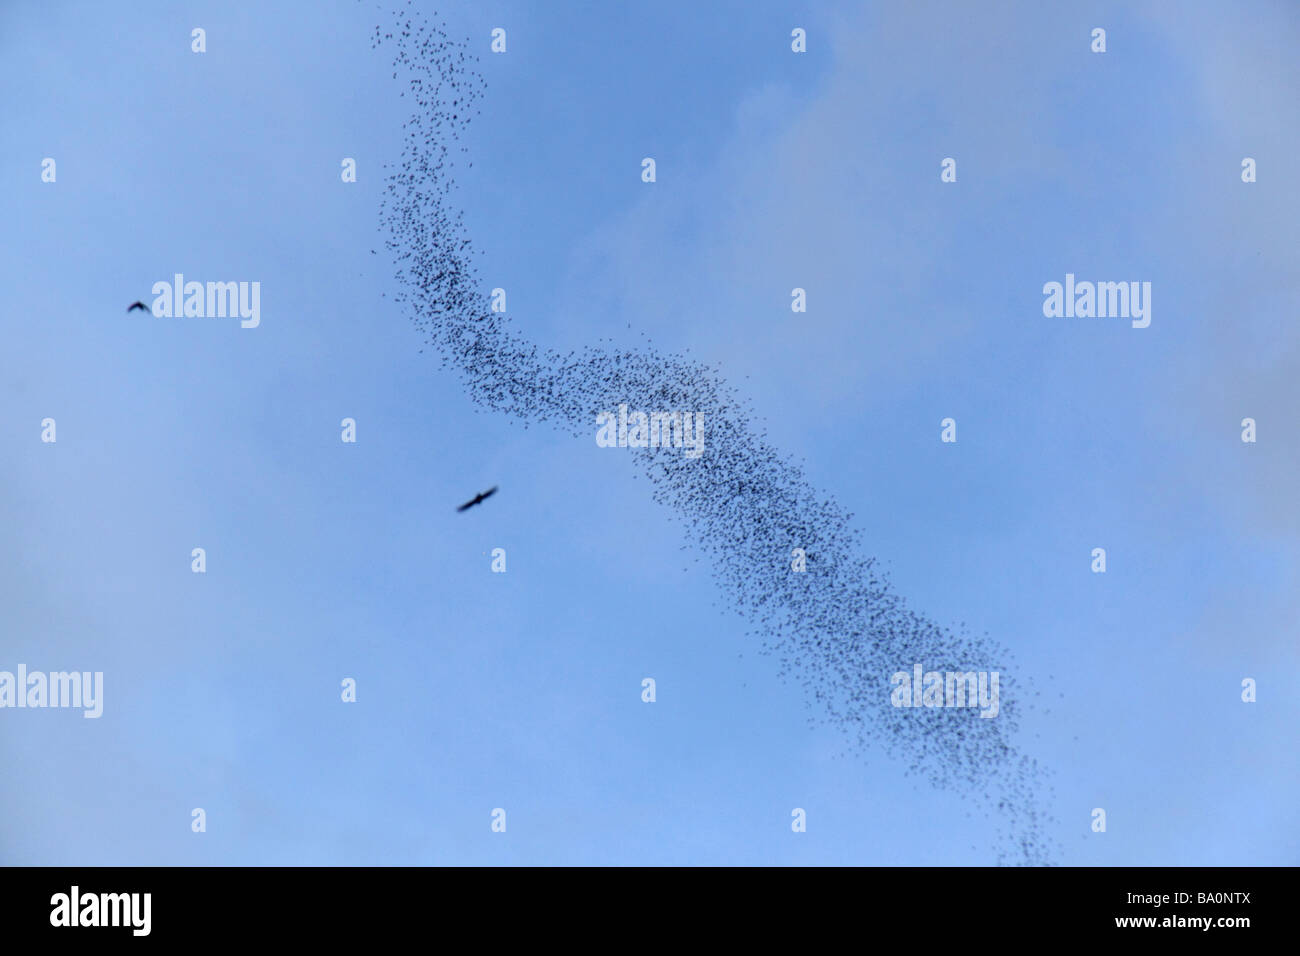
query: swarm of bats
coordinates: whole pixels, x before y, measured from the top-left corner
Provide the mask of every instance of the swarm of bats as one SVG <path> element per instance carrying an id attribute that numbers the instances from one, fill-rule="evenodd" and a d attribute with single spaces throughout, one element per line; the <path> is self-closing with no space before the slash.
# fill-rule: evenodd
<path id="1" fill-rule="evenodd" d="M 472 400 L 490 410 L 529 422 L 547 422 L 589 442 L 594 413 L 626 401 L 632 408 L 691 409 L 705 415 L 710 427 L 710 446 L 700 458 L 689 460 L 667 448 L 639 451 L 656 500 L 679 514 L 687 536 L 708 563 L 761 648 L 779 659 L 782 675 L 801 684 L 815 720 L 841 727 L 852 745 L 879 746 L 937 787 L 958 786 L 1002 821 L 1001 862 L 1048 863 L 1054 853 L 1041 800 L 1045 772 L 1014 743 L 1023 706 L 1007 650 L 985 638 L 954 632 L 909 607 L 864 550 L 850 513 L 812 488 L 799 467 L 768 444 L 743 403 L 715 369 L 678 355 L 593 345 L 563 354 L 525 340 L 503 313 L 492 312 L 479 282 L 460 213 L 450 205 L 452 154 L 486 84 L 468 65 L 464 45 L 413 15 L 384 32 L 377 27 L 373 43 L 394 45 L 394 69 L 407 75 L 417 110 L 404 125 L 406 140 L 400 167 L 391 167 L 380 216 L 388 232 L 387 247 L 398 266 L 399 295 L 424 341 L 458 375 Z M 1001 671 L 1002 711 L 996 719 L 982 719 L 971 708 L 895 708 L 890 703 L 890 675 L 919 661 L 935 669 Z M 806 572 L 792 573 L 790 558 L 793 548 L 805 549 Z M 461 512 L 483 501 L 495 488 L 460 507 Z"/>

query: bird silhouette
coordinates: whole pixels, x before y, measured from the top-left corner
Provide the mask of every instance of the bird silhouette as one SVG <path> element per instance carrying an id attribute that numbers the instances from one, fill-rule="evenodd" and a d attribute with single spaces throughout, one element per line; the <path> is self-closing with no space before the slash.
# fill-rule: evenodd
<path id="1" fill-rule="evenodd" d="M 494 494 L 498 490 L 498 486 L 493 486 L 490 490 L 480 493 L 473 499 L 457 508 L 457 512 L 463 512 L 474 506 L 479 504 L 487 498 Z"/>
<path id="2" fill-rule="evenodd" d="M 130 312 L 136 309 L 139 309 L 143 311 L 150 311 L 148 307 L 143 303 L 139 301 L 136 301 L 131 304 L 126 311 Z"/>

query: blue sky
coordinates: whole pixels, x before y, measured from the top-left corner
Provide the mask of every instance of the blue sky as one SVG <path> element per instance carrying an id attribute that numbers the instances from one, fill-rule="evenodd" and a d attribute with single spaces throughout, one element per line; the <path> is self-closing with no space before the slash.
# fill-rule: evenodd
<path id="1" fill-rule="evenodd" d="M 960 792 L 936 793 L 879 751 L 847 752 L 834 731 L 808 728 L 805 701 L 745 639 L 746 628 L 625 453 L 481 412 L 421 346 L 394 294 L 378 222 L 384 163 L 396 160 L 410 101 L 369 39 L 381 15 L 367 5 L 65 4 L 0 8 L 5 124 L 7 347 L 0 352 L 5 490 L 0 669 L 104 671 L 104 717 L 91 721 L 70 710 L 0 710 L 0 862 L 34 864 L 974 864 L 992 862 L 993 825 Z M 1300 856 L 1294 683 L 1299 589 L 1297 266 L 1297 10 L 1292 4 L 1000 5 L 957 12 L 954 4 L 487 4 L 445 7 L 450 34 L 470 39 L 488 85 L 456 189 L 486 286 L 505 286 L 514 323 L 537 342 L 567 349 L 601 337 L 683 351 L 720 365 L 813 483 L 855 513 L 866 545 L 915 607 L 1008 645 L 1043 707 L 1022 729 L 1024 747 L 1055 773 L 1049 807 L 1064 864 L 1294 864 Z M 261 281 L 262 325 L 122 313 L 176 271 L 196 279 Z M 1152 282 L 1153 323 L 1043 317 L 1043 283 L 1078 278 Z M 502 492 L 465 516 L 453 506 L 496 483 Z M 808 29 L 808 54 L 789 52 L 792 27 Z M 509 31 L 506 55 L 487 52 L 495 26 Z M 357 158 L 358 183 L 339 182 L 341 158 Z M 808 289 L 808 313 L 790 313 L 792 287 Z M 190 573 L 190 548 L 207 549 L 207 574 Z M 958 420 L 958 444 L 938 441 L 945 416 Z M 658 182 L 640 182 L 641 157 L 656 157 Z M 358 680 L 357 704 L 339 702 L 342 678 Z M 343 417 L 358 421 L 355 446 L 338 440 Z M 791 808 L 808 810 L 808 832 L 790 832 Z M 1105 55 L 1088 50 L 1094 26 L 1108 30 Z M 492 548 L 506 548 L 508 573 L 490 573 Z M 1244 156 L 1258 160 L 1259 182 L 1240 182 Z M 489 831 L 492 808 L 507 808 L 507 833 Z M 1090 832 L 1091 808 L 1107 809 L 1107 833 Z M 207 30 L 207 53 L 190 53 L 192 27 Z M 1239 441 L 1245 416 L 1258 420 L 1258 443 Z M 1242 678 L 1258 681 L 1258 703 L 1240 702 Z M 1107 574 L 1088 570 L 1096 546 L 1107 548 Z M 58 182 L 40 182 L 42 158 L 56 158 Z M 938 181 L 946 156 L 957 158 L 957 183 Z M 58 442 L 39 441 L 44 417 L 57 419 Z M 207 833 L 190 832 L 193 807 L 207 811 Z M 657 703 L 640 701 L 645 676 L 658 681 Z"/>

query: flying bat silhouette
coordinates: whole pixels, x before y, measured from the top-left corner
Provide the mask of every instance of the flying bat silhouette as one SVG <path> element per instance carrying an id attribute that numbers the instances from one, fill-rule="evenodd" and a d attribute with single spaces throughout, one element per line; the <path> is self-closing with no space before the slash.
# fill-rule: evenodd
<path id="1" fill-rule="evenodd" d="M 474 506 L 479 504 L 487 498 L 494 494 L 498 490 L 498 486 L 493 486 L 490 490 L 480 493 L 473 499 L 457 508 L 457 512 L 463 512 Z"/>
<path id="2" fill-rule="evenodd" d="M 136 301 L 131 304 L 126 311 L 130 312 L 136 309 L 139 309 L 143 311 L 150 311 L 148 307 L 139 301 Z"/>

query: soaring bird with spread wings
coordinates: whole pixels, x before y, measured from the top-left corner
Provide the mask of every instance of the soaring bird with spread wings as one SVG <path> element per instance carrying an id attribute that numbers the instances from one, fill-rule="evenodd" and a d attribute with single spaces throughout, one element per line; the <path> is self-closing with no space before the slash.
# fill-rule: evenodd
<path id="1" fill-rule="evenodd" d="M 135 301 L 126 310 L 128 313 L 136 309 L 139 309 L 143 311 L 150 311 L 148 307 L 141 301 Z"/>
<path id="2" fill-rule="evenodd" d="M 463 512 L 474 506 L 479 504 L 487 498 L 494 494 L 498 490 L 498 486 L 493 486 L 490 490 L 480 493 L 473 499 L 457 508 L 457 512 Z"/>

